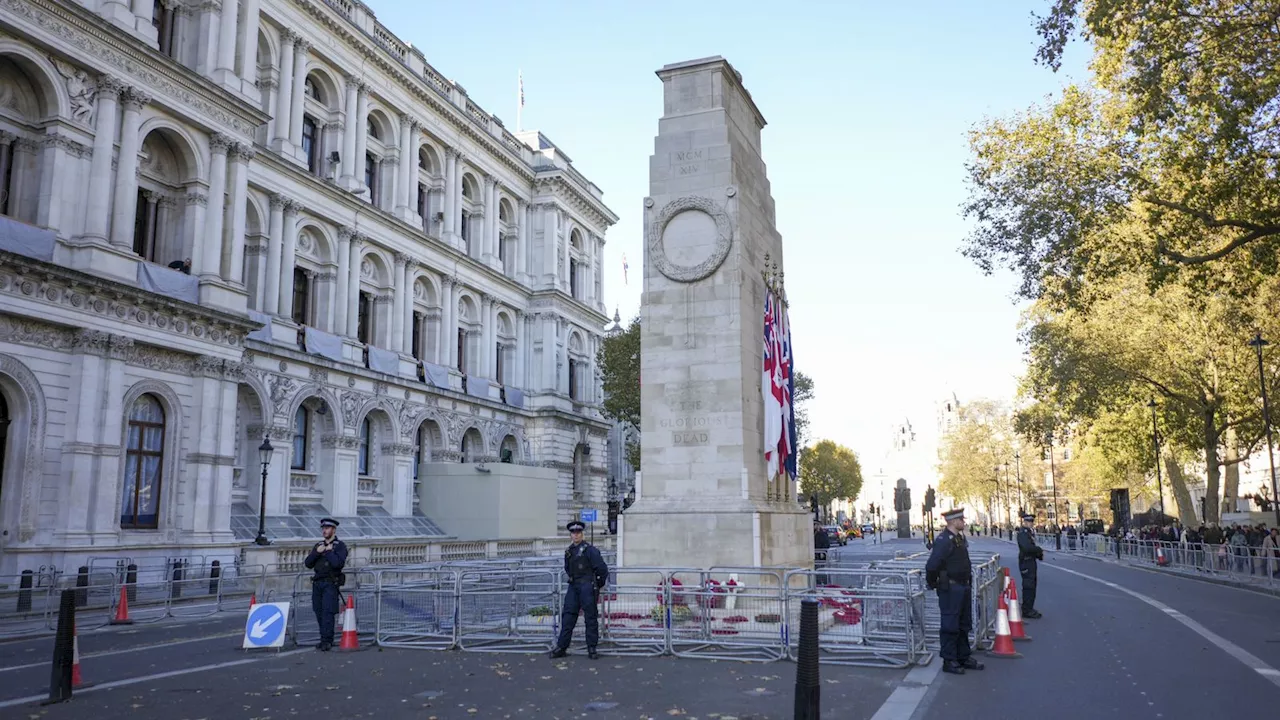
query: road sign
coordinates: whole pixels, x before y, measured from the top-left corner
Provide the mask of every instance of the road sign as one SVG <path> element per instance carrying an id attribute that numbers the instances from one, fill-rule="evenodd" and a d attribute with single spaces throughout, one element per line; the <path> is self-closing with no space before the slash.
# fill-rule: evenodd
<path id="1" fill-rule="evenodd" d="M 593 523 L 597 521 L 598 513 L 596 509 L 585 509 L 581 511 L 580 519 L 583 523 Z"/>
<path id="2" fill-rule="evenodd" d="M 243 648 L 278 648 L 283 646 L 289 611 L 290 602 L 278 602 L 274 603 L 258 603 L 251 608 L 247 618 L 243 643 Z"/>

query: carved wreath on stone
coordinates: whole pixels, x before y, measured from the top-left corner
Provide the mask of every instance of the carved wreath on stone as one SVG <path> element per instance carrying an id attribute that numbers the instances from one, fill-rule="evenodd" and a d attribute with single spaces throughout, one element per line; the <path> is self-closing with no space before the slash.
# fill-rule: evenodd
<path id="1" fill-rule="evenodd" d="M 705 278 L 714 273 L 727 257 L 732 243 L 733 231 L 730 219 L 727 213 L 709 199 L 696 196 L 686 196 L 668 202 L 649 225 L 647 238 L 649 255 L 660 272 L 669 279 L 679 282 L 691 283 Z M 717 230 L 716 245 L 711 255 L 703 262 L 694 266 L 677 265 L 668 258 L 663 247 L 663 236 L 667 226 L 675 216 L 687 210 L 703 211 L 714 220 Z"/>

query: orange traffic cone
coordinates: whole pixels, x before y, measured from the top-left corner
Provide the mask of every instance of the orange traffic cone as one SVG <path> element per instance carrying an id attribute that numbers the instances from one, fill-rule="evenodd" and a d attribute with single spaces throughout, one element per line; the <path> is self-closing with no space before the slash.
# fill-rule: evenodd
<path id="1" fill-rule="evenodd" d="M 342 651 L 358 650 L 359 646 L 356 622 L 356 615 L 353 596 L 348 594 L 346 607 L 344 611 L 342 624 L 343 626 L 341 639 L 338 649 Z"/>
<path id="2" fill-rule="evenodd" d="M 995 626 L 996 634 L 992 648 L 988 652 L 988 656 L 1002 658 L 1022 658 L 1021 654 L 1015 650 L 1008 617 L 1008 608 L 1005 598 L 1005 593 L 1000 593 L 998 601 L 998 608 Z"/>
<path id="3" fill-rule="evenodd" d="M 1168 560 L 1165 555 L 1163 547 L 1157 545 L 1156 552 L 1156 565 L 1163 567 L 1169 565 Z"/>
<path id="4" fill-rule="evenodd" d="M 73 622 L 73 659 L 71 676 L 72 680 L 71 684 L 73 689 L 83 687 L 83 684 L 80 667 L 80 659 L 78 647 L 78 636 Z"/>
<path id="5" fill-rule="evenodd" d="M 134 622 L 130 619 L 128 609 L 127 588 L 123 584 L 120 589 L 120 594 L 115 617 L 109 621 L 109 625 L 130 625 Z"/>
<path id="6" fill-rule="evenodd" d="M 1026 634 L 1020 609 L 1020 605 L 1017 594 L 1016 583 L 1010 582 L 1008 593 L 1008 613 L 1011 635 L 1014 640 L 1031 640 L 1032 638 Z"/>

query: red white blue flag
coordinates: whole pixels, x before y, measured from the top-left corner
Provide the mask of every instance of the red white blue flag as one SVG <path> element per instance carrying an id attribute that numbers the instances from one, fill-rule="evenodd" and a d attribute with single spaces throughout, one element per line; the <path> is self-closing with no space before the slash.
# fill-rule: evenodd
<path id="1" fill-rule="evenodd" d="M 762 379 L 762 394 L 764 402 L 764 449 L 769 479 L 784 473 L 795 479 L 795 452 L 794 412 L 792 400 L 794 385 L 790 337 L 785 307 L 770 289 L 766 294 L 764 317 Z"/>

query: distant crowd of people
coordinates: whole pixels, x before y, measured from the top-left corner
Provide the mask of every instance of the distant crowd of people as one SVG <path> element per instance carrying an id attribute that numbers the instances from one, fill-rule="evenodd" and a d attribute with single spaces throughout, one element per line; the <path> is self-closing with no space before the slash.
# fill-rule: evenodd
<path id="1" fill-rule="evenodd" d="M 1159 543 L 1172 544 L 1176 555 L 1172 562 L 1192 565 L 1198 568 L 1280 577 L 1280 528 L 1268 528 L 1266 524 L 1246 525 L 1234 523 L 1228 527 L 1221 527 L 1216 523 L 1201 524 L 1197 527 L 1183 528 L 1180 523 L 1174 522 L 1163 526 L 1147 525 L 1137 528 L 1113 528 L 1110 535 L 1114 538 L 1136 543 L 1145 540 L 1144 546 L 1150 551 Z"/>

